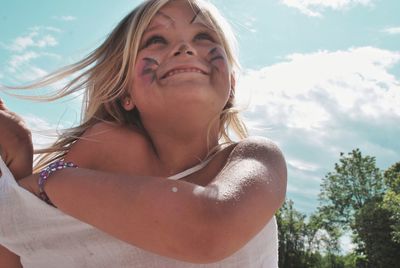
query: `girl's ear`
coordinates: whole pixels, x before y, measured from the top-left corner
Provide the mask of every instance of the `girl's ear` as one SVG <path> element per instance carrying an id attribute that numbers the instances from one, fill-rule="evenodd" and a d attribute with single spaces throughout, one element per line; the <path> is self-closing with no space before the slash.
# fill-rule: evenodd
<path id="1" fill-rule="evenodd" d="M 135 104 L 131 98 L 130 96 L 126 96 L 122 98 L 121 103 L 123 107 L 126 111 L 130 111 L 135 108 Z"/>

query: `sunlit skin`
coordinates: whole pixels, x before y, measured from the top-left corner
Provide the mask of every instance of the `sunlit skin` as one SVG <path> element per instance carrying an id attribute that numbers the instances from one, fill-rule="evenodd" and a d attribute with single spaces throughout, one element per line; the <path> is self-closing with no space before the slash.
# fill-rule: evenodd
<path id="1" fill-rule="evenodd" d="M 129 110 L 135 107 L 139 110 L 144 127 L 149 132 L 161 165 L 166 166 L 167 171 L 172 169 L 178 170 L 184 167 L 189 167 L 205 156 L 208 150 L 204 143 L 207 136 L 207 130 L 211 120 L 220 114 L 228 101 L 231 89 L 234 85 L 232 68 L 228 62 L 225 50 L 218 35 L 201 14 L 195 11 L 184 1 L 174 1 L 163 7 L 153 18 L 142 36 L 134 70 L 130 95 L 133 105 L 124 108 Z M 194 135 L 198 141 L 194 151 L 201 152 L 189 161 L 186 152 L 189 152 L 185 139 L 189 139 L 192 144 Z M 211 146 L 216 146 L 218 132 L 216 123 L 210 137 Z M 178 140 L 182 144 L 183 155 L 177 151 L 179 147 L 176 143 L 174 148 L 165 148 Z M 171 150 L 178 156 L 182 159 L 171 157 Z M 183 161 L 188 163 L 182 165 Z M 171 163 L 172 158 L 175 163 Z M 178 162 L 180 167 L 176 166 Z"/>
<path id="2" fill-rule="evenodd" d="M 190 7 L 186 5 L 185 19 L 181 20 L 179 15 L 174 8 L 168 5 L 159 12 L 155 16 L 142 37 L 141 46 L 135 67 L 136 70 L 133 89 L 140 88 L 141 85 L 148 86 L 143 80 L 147 76 L 152 76 L 151 82 L 157 82 L 159 87 L 168 84 L 162 76 L 168 71 L 181 65 L 199 67 L 209 76 L 209 80 L 215 80 L 218 75 L 222 79 L 230 80 L 230 69 L 228 65 L 225 52 L 220 42 L 217 34 L 205 21 L 200 14 L 194 12 Z M 187 76 L 192 77 L 191 82 L 195 81 L 195 77 L 201 77 L 200 73 L 186 72 L 178 75 L 185 77 Z M 180 85 L 183 81 L 178 81 L 180 82 L 173 85 Z M 221 88 L 230 88 L 230 86 L 225 86 Z"/>

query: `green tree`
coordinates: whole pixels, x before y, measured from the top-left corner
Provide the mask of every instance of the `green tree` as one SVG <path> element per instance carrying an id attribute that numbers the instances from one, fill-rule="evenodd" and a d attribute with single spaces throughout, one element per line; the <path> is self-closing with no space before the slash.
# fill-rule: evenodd
<path id="1" fill-rule="evenodd" d="M 339 163 L 335 164 L 334 171 L 328 173 L 321 184 L 321 188 L 319 213 L 321 214 L 326 228 L 342 227 L 343 229 L 351 230 L 353 234 L 353 241 L 357 246 L 358 258 L 353 258 L 357 267 L 394 267 L 396 262 L 400 262 L 400 259 L 396 256 L 400 249 L 398 244 L 392 240 L 392 226 L 394 223 L 391 210 L 384 206 L 384 197 L 386 189 L 383 178 L 384 177 L 387 185 L 391 185 L 392 189 L 398 189 L 397 178 L 400 170 L 399 165 L 387 172 L 382 177 L 382 172 L 376 167 L 375 158 L 370 156 L 363 156 L 358 148 L 345 155 L 341 153 Z M 393 202 L 386 206 L 395 206 Z"/>
<path id="2" fill-rule="evenodd" d="M 279 268 L 300 268 L 304 267 L 311 268 L 339 268 L 344 267 L 344 261 L 340 260 L 340 256 L 335 255 L 338 251 L 338 247 L 335 239 L 331 239 L 329 235 L 321 229 L 321 222 L 318 215 L 311 215 L 307 223 L 306 216 L 294 209 L 294 204 L 292 200 L 287 200 L 276 215 L 277 219 L 279 234 Z"/>
<path id="3" fill-rule="evenodd" d="M 379 268 L 396 267 L 396 264 L 400 263 L 400 244 L 395 242 L 392 238 L 392 227 L 393 221 L 391 218 L 391 212 L 382 206 L 383 197 L 375 197 L 377 198 L 368 200 L 360 210 L 356 213 L 354 229 L 356 230 L 357 234 L 359 251 L 363 252 L 366 255 L 367 267 Z"/>
<path id="4" fill-rule="evenodd" d="M 355 213 L 362 208 L 367 201 L 383 194 L 384 188 L 383 180 L 381 172 L 376 166 L 375 158 L 370 156 L 362 156 L 360 149 L 356 149 L 346 155 L 341 153 L 339 163 L 335 164 L 333 172 L 329 172 L 325 177 L 321 185 L 320 201 L 321 205 L 319 208 L 320 213 L 328 220 L 327 224 L 335 224 L 343 228 L 351 230 L 355 220 Z"/>
<path id="5" fill-rule="evenodd" d="M 387 184 L 388 189 L 384 197 L 384 208 L 390 211 L 391 215 L 392 225 L 392 238 L 395 242 L 400 243 L 400 162 L 397 162 L 386 170 L 384 173 L 384 178 L 386 186 Z"/>
<path id="6" fill-rule="evenodd" d="M 331 225 L 329 221 L 323 214 L 317 212 L 310 216 L 306 228 L 306 240 L 308 248 L 312 251 L 317 251 L 325 253 L 329 255 L 336 255 L 340 253 L 339 239 L 341 235 L 340 229 L 338 229 L 335 225 Z"/>
<path id="7" fill-rule="evenodd" d="M 279 245 L 279 267 L 284 268 L 299 268 L 306 267 L 305 254 L 304 233 L 305 225 L 304 221 L 306 217 L 305 215 L 297 211 L 293 207 L 293 201 L 287 199 L 284 204 L 277 213 L 276 216 L 278 225 Z"/>

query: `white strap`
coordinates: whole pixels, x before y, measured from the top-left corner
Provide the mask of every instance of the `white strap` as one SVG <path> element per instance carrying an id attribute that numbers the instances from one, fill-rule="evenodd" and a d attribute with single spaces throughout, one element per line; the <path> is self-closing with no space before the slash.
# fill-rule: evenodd
<path id="1" fill-rule="evenodd" d="M 212 160 L 215 155 L 214 153 L 214 155 L 205 161 L 200 163 L 197 165 L 181 172 L 177 174 L 167 177 L 167 179 L 176 180 L 178 180 L 194 173 L 203 168 Z"/>

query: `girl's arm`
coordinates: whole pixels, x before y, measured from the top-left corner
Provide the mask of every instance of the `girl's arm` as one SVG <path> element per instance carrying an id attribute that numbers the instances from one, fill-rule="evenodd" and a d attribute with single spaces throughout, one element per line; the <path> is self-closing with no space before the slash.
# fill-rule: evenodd
<path id="1" fill-rule="evenodd" d="M 0 245 L 0 267 L 15 268 L 22 268 L 22 266 L 20 262 L 20 257 L 10 251 L 6 248 Z"/>
<path id="2" fill-rule="evenodd" d="M 17 115 L 7 110 L 0 98 L 0 155 L 11 171 L 16 179 L 18 180 L 31 174 L 32 172 L 33 152 L 33 148 L 30 130 L 25 125 L 24 121 Z"/>
<path id="3" fill-rule="evenodd" d="M 32 174 L 33 147 L 32 144 L 30 131 L 26 127 L 23 121 L 20 117 L 6 109 L 4 104 L 0 98 L 0 155 L 11 171 L 17 180 L 28 175 Z M 0 246 L 0 267 L 15 268 L 22 268 L 20 261 L 20 257 L 1 245 Z M 2 175 L 0 170 L 0 176 Z"/>
<path id="4" fill-rule="evenodd" d="M 85 169 L 66 169 L 52 174 L 45 189 L 52 202 L 61 210 L 74 217 L 90 224 L 124 241 L 161 255 L 190 262 L 201 263 L 215 262 L 234 253 L 244 245 L 265 226 L 283 202 L 286 190 L 286 167 L 284 159 L 278 148 L 268 140 L 251 138 L 242 141 L 233 149 L 224 168 L 208 185 L 204 187 L 183 181 L 174 181 L 163 178 L 126 176 Z M 31 186 L 35 189 L 37 176 L 26 179 L 33 182 Z"/>

